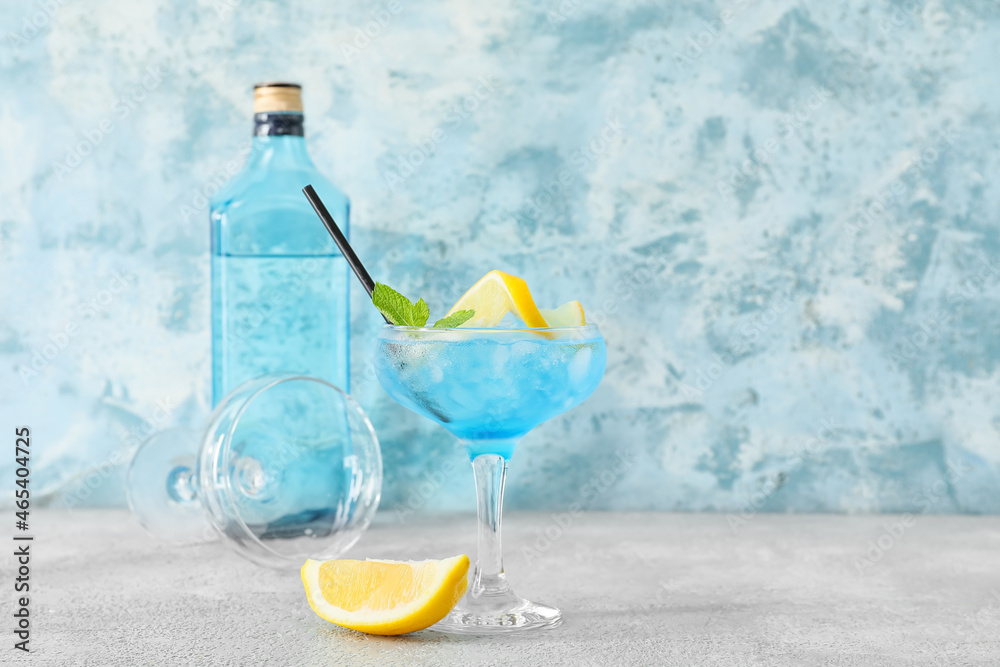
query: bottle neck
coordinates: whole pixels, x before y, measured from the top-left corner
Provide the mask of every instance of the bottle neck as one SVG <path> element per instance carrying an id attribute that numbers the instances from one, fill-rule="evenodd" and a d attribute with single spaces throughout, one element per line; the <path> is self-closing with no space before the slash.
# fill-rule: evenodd
<path id="1" fill-rule="evenodd" d="M 254 117 L 255 122 L 253 142 L 249 162 L 251 167 L 258 168 L 265 167 L 283 169 L 281 168 L 312 167 L 312 162 L 307 152 L 304 136 L 303 113 L 287 112 L 277 113 L 256 113 Z"/>
<path id="2" fill-rule="evenodd" d="M 255 127 L 254 136 L 304 136 L 304 115 L 300 112 L 282 111 L 284 112 L 263 112 L 254 114 Z"/>

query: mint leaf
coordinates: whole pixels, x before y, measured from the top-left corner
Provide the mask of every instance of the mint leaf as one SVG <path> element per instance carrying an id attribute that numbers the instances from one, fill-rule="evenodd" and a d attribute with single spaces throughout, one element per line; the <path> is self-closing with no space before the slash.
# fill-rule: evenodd
<path id="1" fill-rule="evenodd" d="M 381 283 L 376 283 L 372 295 L 372 303 L 395 325 L 421 327 L 425 325 L 429 316 L 429 308 L 422 298 L 415 304 L 398 292 Z"/>
<path id="2" fill-rule="evenodd" d="M 372 294 L 372 302 L 392 324 L 400 326 L 404 324 L 408 315 L 410 306 L 409 300 L 391 288 L 381 283 L 376 282 Z"/>
<path id="3" fill-rule="evenodd" d="M 376 282 L 372 295 L 373 304 L 394 324 L 400 326 L 407 325 L 412 305 L 406 297 L 384 284 Z"/>
<path id="4" fill-rule="evenodd" d="M 427 303 L 421 298 L 415 303 L 411 302 L 408 298 L 384 284 L 376 282 L 372 294 L 372 302 L 385 316 L 393 325 L 400 326 L 425 327 L 430 313 Z M 437 321 L 433 326 L 439 328 L 460 326 L 475 315 L 475 310 L 460 310 Z"/>
<path id="5" fill-rule="evenodd" d="M 470 309 L 466 310 L 459 310 L 437 321 L 433 326 L 436 328 L 452 328 L 457 327 L 469 320 L 475 315 L 475 311 Z"/>
<path id="6" fill-rule="evenodd" d="M 430 313 L 429 308 L 425 301 L 421 297 L 411 309 L 411 326 L 415 326 L 422 327 L 426 325 Z"/>

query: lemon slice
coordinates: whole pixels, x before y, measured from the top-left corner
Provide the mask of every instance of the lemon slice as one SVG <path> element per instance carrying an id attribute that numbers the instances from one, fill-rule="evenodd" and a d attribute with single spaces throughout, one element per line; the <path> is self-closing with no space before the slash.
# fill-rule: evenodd
<path id="1" fill-rule="evenodd" d="M 526 283 L 523 279 L 494 269 L 488 273 L 470 288 L 455 304 L 448 312 L 446 316 L 460 310 L 473 309 L 476 315 L 460 326 L 465 327 L 493 327 L 500 323 L 507 313 L 513 313 L 529 327 L 547 327 L 547 323 L 537 308 Z"/>
<path id="2" fill-rule="evenodd" d="M 425 629 L 444 618 L 466 592 L 470 560 L 465 554 L 448 559 L 404 562 L 368 560 L 333 560 L 325 561 L 307 560 L 300 572 L 309 603 L 317 615 L 332 623 L 358 631 L 380 635 L 397 635 Z"/>
<path id="3" fill-rule="evenodd" d="M 539 309 L 540 313 L 550 327 L 565 327 L 584 326 L 586 322 L 583 308 L 579 301 L 575 300 L 566 303 L 555 309 Z"/>

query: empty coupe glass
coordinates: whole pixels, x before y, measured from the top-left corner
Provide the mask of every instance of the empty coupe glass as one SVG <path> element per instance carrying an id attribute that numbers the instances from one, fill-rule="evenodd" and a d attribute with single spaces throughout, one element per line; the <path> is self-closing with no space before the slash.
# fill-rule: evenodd
<path id="1" fill-rule="evenodd" d="M 157 537 L 176 544 L 204 541 L 220 534 L 238 553 L 261 565 L 298 569 L 306 559 L 335 559 L 358 540 L 371 521 L 380 499 L 382 472 L 380 450 L 374 430 L 360 406 L 339 388 L 316 378 L 291 375 L 267 375 L 242 384 L 218 404 L 201 436 L 175 428 L 153 435 L 134 455 L 127 474 L 128 504 L 146 530 Z"/>

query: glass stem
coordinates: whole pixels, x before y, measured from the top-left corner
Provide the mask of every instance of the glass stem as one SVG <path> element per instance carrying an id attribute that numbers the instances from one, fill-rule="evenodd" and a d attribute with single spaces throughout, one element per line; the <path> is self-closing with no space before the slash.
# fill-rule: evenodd
<path id="1" fill-rule="evenodd" d="M 478 553 L 469 595 L 470 599 L 490 603 L 507 603 L 516 598 L 506 581 L 503 565 L 501 537 L 502 504 L 506 469 L 506 458 L 496 454 L 480 454 L 473 459 L 472 464 L 474 470 L 477 493 L 478 527 Z"/>
<path id="2" fill-rule="evenodd" d="M 178 466 L 171 470 L 168 475 L 167 484 L 168 495 L 174 501 L 180 503 L 187 503 L 195 501 L 197 494 L 197 480 L 191 467 L 185 466 Z"/>

